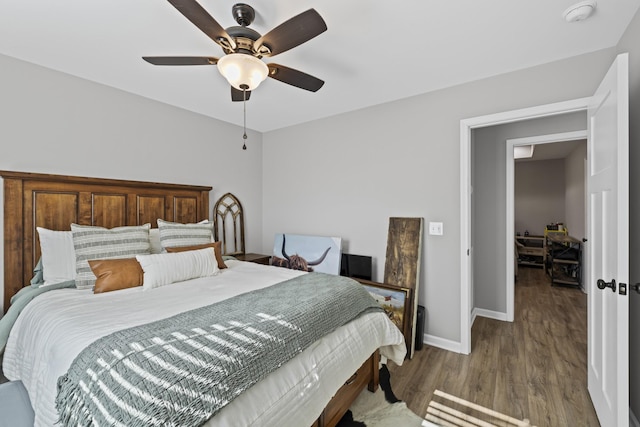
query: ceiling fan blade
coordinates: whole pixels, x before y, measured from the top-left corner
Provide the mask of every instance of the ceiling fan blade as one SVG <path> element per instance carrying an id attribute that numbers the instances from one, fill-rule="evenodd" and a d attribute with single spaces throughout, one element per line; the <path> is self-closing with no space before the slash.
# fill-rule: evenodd
<path id="1" fill-rule="evenodd" d="M 327 30 L 326 23 L 315 9 L 310 9 L 302 13 L 291 18 L 258 39 L 254 44 L 255 50 L 266 56 L 273 56 L 282 53 L 307 41 Z M 270 52 L 261 52 L 259 48 L 263 45 L 269 48 Z"/>
<path id="2" fill-rule="evenodd" d="M 268 76 L 275 79 L 293 86 L 310 91 L 315 92 L 319 90 L 324 85 L 324 81 L 303 72 L 277 64 L 271 63 L 268 64 L 269 72 Z"/>
<path id="3" fill-rule="evenodd" d="M 176 65 L 180 66 L 187 65 L 216 65 L 219 58 L 211 57 L 176 57 L 154 56 L 151 57 L 143 57 L 144 60 L 154 65 L 167 65 L 172 66 Z"/>
<path id="4" fill-rule="evenodd" d="M 221 25 L 198 3 L 194 0 L 168 0 L 178 11 L 215 42 L 224 47 L 229 46 L 234 51 L 236 47 L 235 42 Z"/>
<path id="5" fill-rule="evenodd" d="M 243 95 L 244 97 L 243 91 L 239 90 L 232 86 L 231 87 L 231 97 L 232 101 L 237 102 L 241 102 L 244 100 Z M 246 98 L 247 102 L 250 99 L 251 91 L 246 91 Z"/>

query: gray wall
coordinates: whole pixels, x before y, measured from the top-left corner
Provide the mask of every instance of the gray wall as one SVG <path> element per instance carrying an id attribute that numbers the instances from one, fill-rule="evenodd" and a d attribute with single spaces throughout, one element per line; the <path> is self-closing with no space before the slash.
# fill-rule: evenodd
<path id="1" fill-rule="evenodd" d="M 636 165 L 640 164 L 640 43 L 640 12 L 637 12 L 618 45 L 618 52 L 629 52 L 630 68 L 629 72 L 630 92 L 629 120 L 630 144 L 629 160 L 630 166 L 630 274 L 629 280 L 631 284 L 640 282 L 640 219 L 640 168 Z M 630 329 L 630 396 L 631 408 L 636 417 L 640 417 L 640 295 L 632 293 L 629 297 Z"/>
<path id="2" fill-rule="evenodd" d="M 506 250 L 512 251 L 514 247 L 505 248 L 506 234 L 506 140 L 572 131 L 585 130 L 587 125 L 585 111 L 557 116 L 477 129 L 473 131 L 475 152 L 472 160 L 474 164 L 472 179 L 475 210 L 472 222 L 474 241 L 474 308 L 505 314 L 507 310 L 506 291 Z M 558 214 L 564 216 L 564 171 L 557 176 L 563 183 L 559 191 L 557 204 Z M 545 217 L 540 221 L 552 220 Z"/>
<path id="3" fill-rule="evenodd" d="M 515 162 L 514 173 L 514 213 L 515 231 L 523 235 L 527 231 L 533 235 L 543 235 L 546 224 L 562 222 L 567 226 L 571 225 L 566 221 L 565 200 L 565 164 L 564 159 Z"/>
<path id="4" fill-rule="evenodd" d="M 237 195 L 246 210 L 247 245 L 249 250 L 262 250 L 262 189 L 260 184 L 262 173 L 262 134 L 250 132 L 246 151 L 242 150 L 242 128 L 74 77 L 0 55 L 0 118 L 0 170 L 8 170 L 213 186 L 211 204 L 227 190 Z M 3 281 L 3 273 L 0 277 L 0 289 Z M 3 259 L 0 255 L 0 272 Z"/>
<path id="5" fill-rule="evenodd" d="M 460 245 L 460 120 L 483 115 L 589 96 L 595 89 L 615 56 L 614 48 L 494 77 L 264 134 L 263 227 L 263 250 L 270 250 L 275 233 L 283 232 L 342 236 L 347 252 L 374 256 L 376 260 L 376 278 L 383 277 L 388 221 L 390 216 L 421 216 L 427 221 L 443 221 L 444 236 L 425 235 L 419 300 L 426 308 L 426 334 L 441 345 L 449 344 L 453 347 L 460 342 L 460 257 L 463 250 Z M 503 216 L 504 208 L 493 205 L 492 211 Z M 499 246 L 504 271 L 505 254 L 502 242 Z M 504 165 L 505 154 L 502 149 L 500 164 Z"/>

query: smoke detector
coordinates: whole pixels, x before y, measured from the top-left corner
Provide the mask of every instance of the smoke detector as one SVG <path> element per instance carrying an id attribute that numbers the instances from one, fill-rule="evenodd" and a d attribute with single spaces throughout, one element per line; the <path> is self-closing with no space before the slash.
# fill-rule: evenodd
<path id="1" fill-rule="evenodd" d="M 562 15 L 565 20 L 570 23 L 585 20 L 595 11 L 596 7 L 596 2 L 591 0 L 587 1 L 583 1 L 575 4 L 571 6 L 564 11 Z"/>

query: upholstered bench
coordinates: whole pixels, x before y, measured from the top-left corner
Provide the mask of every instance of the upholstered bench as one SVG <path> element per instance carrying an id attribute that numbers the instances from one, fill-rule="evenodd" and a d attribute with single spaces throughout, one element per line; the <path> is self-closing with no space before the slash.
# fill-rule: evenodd
<path id="1" fill-rule="evenodd" d="M 33 426 L 34 422 L 34 414 L 28 394 L 21 381 L 13 381 L 0 384 L 0 427 L 12 427 Z"/>

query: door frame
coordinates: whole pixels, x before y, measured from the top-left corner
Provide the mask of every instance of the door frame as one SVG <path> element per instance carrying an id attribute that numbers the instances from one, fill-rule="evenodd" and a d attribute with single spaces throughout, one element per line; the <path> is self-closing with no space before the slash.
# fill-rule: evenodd
<path id="1" fill-rule="evenodd" d="M 525 145 L 535 145 L 553 143 L 559 143 L 580 140 L 586 140 L 588 137 L 588 130 L 584 130 L 511 139 L 506 140 L 506 236 L 505 247 L 510 249 L 515 239 L 515 174 L 514 147 Z M 506 279 L 506 299 L 507 305 L 506 320 L 510 322 L 514 322 L 515 276 L 514 266 L 515 260 L 515 256 L 514 251 L 507 250 Z M 583 269 L 586 268 L 583 259 Z M 586 211 L 586 206 L 583 206 L 583 210 Z M 586 177 L 585 179 L 585 190 L 586 188 Z"/>
<path id="2" fill-rule="evenodd" d="M 526 120 L 553 116 L 580 111 L 586 111 L 591 97 L 577 99 L 504 112 L 464 119 L 460 121 L 460 216 L 461 220 L 460 245 L 460 299 L 461 303 L 460 316 L 460 353 L 471 354 L 471 315 L 473 308 L 471 304 L 472 299 L 473 258 L 471 216 L 472 171 L 471 158 L 472 130 L 480 128 Z M 507 263 L 507 271 L 509 268 L 509 263 Z"/>

